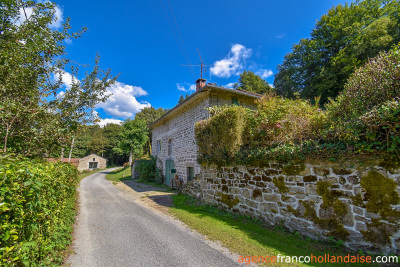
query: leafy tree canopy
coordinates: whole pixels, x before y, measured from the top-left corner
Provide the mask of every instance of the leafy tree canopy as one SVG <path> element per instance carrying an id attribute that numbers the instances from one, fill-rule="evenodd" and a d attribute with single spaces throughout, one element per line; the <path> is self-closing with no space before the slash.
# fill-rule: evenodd
<path id="1" fill-rule="evenodd" d="M 143 109 L 140 112 L 135 114 L 135 119 L 142 120 L 146 122 L 146 124 L 148 127 L 165 113 L 167 110 L 161 107 L 157 109 L 156 109 L 153 107 L 147 107 Z"/>
<path id="2" fill-rule="evenodd" d="M 300 93 L 303 98 L 313 99 L 314 97 L 321 96 L 321 103 L 326 103 L 329 97 L 335 98 L 344 87 L 346 81 L 356 68 L 361 66 L 370 58 L 375 56 L 382 50 L 388 51 L 393 45 L 400 41 L 400 21 L 398 15 L 400 11 L 400 2 L 395 0 L 365 0 L 343 5 L 340 4 L 330 9 L 327 14 L 323 15 L 312 31 L 310 38 L 303 39 L 292 48 L 292 52 L 286 55 L 282 64 L 278 66 L 278 71 L 276 75 L 274 84 L 278 94 L 288 97 L 293 97 L 295 93 Z"/>
<path id="3" fill-rule="evenodd" d="M 261 78 L 261 77 L 250 71 L 244 71 L 240 76 L 237 83 L 234 84 L 234 89 L 238 89 L 242 90 L 256 93 L 261 94 L 265 94 L 273 91 L 273 89 L 269 84 L 268 82 Z"/>
<path id="4" fill-rule="evenodd" d="M 98 63 L 100 57 L 96 57 L 93 69 L 84 76 L 80 75 L 78 68 L 72 65 L 70 60 L 65 57 L 66 53 L 64 44 L 65 40 L 79 38 L 85 29 L 75 33 L 70 33 L 69 19 L 68 18 L 59 31 L 50 25 L 55 21 L 55 3 L 45 2 L 8 0 L 0 2 L 0 136 L 2 140 L 0 148 L 3 152 L 11 151 L 28 156 L 42 156 L 45 152 L 49 153 L 67 145 L 72 136 L 83 123 L 92 121 L 91 111 L 99 101 L 105 101 L 107 97 L 106 88 L 111 84 L 115 82 L 116 78 L 111 76 L 110 70 L 104 71 L 100 70 Z M 67 74 L 67 67 L 73 78 L 72 84 L 67 87 L 63 86 L 62 77 Z M 33 13 L 28 17 L 24 11 L 29 8 Z"/>

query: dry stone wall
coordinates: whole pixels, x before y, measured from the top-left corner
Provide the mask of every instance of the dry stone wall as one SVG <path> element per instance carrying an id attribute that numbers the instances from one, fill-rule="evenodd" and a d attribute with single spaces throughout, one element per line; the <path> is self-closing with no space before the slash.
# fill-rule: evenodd
<path id="1" fill-rule="evenodd" d="M 400 253 L 400 170 L 391 170 L 376 166 L 360 168 L 345 168 L 333 165 L 303 164 L 282 165 L 277 163 L 270 163 L 268 167 L 258 168 L 240 166 L 236 167 L 221 167 L 202 165 L 200 174 L 196 175 L 196 179 L 185 185 L 184 192 L 211 204 L 215 204 L 225 209 L 263 219 L 272 225 L 281 225 L 292 231 L 298 231 L 302 234 L 318 239 L 334 238 L 345 241 L 345 245 L 353 249 L 360 249 L 383 253 Z"/>

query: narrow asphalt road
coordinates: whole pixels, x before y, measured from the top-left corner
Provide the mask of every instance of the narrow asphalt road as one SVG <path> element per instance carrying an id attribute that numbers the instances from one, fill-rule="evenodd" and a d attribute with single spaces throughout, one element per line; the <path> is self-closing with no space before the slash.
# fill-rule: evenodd
<path id="1" fill-rule="evenodd" d="M 75 230 L 75 238 L 73 246 L 75 253 L 70 256 L 67 261 L 67 266 L 176 266 L 238 266 L 237 262 L 211 246 L 202 238 L 194 234 L 165 215 L 159 214 L 136 203 L 133 196 L 117 188 L 105 179 L 106 170 L 87 177 L 82 180 L 80 188 L 80 212 L 77 218 L 77 224 Z"/>

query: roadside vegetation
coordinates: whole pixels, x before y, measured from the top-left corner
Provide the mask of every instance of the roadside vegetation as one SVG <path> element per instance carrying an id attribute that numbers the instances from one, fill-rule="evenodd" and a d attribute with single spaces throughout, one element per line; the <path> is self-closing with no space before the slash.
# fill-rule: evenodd
<path id="1" fill-rule="evenodd" d="M 250 217 L 231 213 L 215 206 L 203 204 L 198 200 L 192 197 L 182 194 L 177 195 L 172 195 L 174 206 L 169 209 L 169 213 L 183 222 L 189 227 L 204 235 L 210 240 L 219 242 L 233 252 L 243 256 L 276 256 L 279 254 L 287 256 L 308 256 L 313 255 L 320 256 L 325 254 L 336 255 L 347 255 L 349 252 L 344 249 L 341 243 L 334 240 L 330 243 L 319 242 L 303 236 L 298 232 L 291 233 L 279 226 L 274 227 L 268 226 L 261 221 Z M 343 263 L 324 263 L 324 266 L 348 266 Z M 284 263 L 268 263 L 267 266 L 280 266 L 285 265 Z M 286 264 L 293 266 L 301 265 L 303 264 Z M 349 255 L 358 255 L 351 251 Z M 365 255 L 362 250 L 358 254 Z M 361 264 L 351 264 L 355 266 L 361 266 Z M 306 265 L 321 265 L 319 263 Z"/>
<path id="2" fill-rule="evenodd" d="M 64 250 L 69 246 L 72 240 L 73 225 L 76 213 L 75 206 L 77 196 L 76 189 L 79 182 L 77 169 L 70 164 L 44 162 L 20 157 L 15 158 L 1 156 L 0 161 L 0 225 L 1 229 L 0 236 L 0 266 L 30 266 L 37 265 L 48 266 L 62 263 Z"/>
<path id="3" fill-rule="evenodd" d="M 400 82 L 398 78 L 400 74 L 400 45 L 396 45 L 388 52 L 382 52 L 352 74 L 346 84 L 343 92 L 335 99 L 330 99 L 324 110 L 319 107 L 319 97 L 316 98 L 314 104 L 307 100 L 284 98 L 271 93 L 263 96 L 257 103 L 257 107 L 255 111 L 238 106 L 223 106 L 210 108 L 210 118 L 196 123 L 195 128 L 196 139 L 199 150 L 198 162 L 203 163 L 213 163 L 219 165 L 231 166 L 237 164 L 261 166 L 272 160 L 287 162 L 294 160 L 303 160 L 309 158 L 322 158 L 334 161 L 349 157 L 360 156 L 364 159 L 370 158 L 393 162 L 395 164 L 400 164 Z"/>
<path id="4" fill-rule="evenodd" d="M 131 180 L 131 169 L 129 166 L 125 166 L 125 167 L 115 170 L 111 172 L 106 175 L 106 179 L 113 182 L 114 183 L 116 183 L 127 180 Z"/>

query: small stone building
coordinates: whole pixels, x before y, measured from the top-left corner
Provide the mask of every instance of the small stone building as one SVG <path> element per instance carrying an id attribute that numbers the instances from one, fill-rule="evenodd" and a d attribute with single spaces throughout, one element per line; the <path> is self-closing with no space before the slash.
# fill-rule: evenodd
<path id="1" fill-rule="evenodd" d="M 106 162 L 107 160 L 95 154 L 92 154 L 83 158 L 79 159 L 78 167 L 77 167 L 79 171 L 87 170 L 100 169 L 105 169 L 106 167 Z"/>
<path id="2" fill-rule="evenodd" d="M 210 83 L 206 84 L 206 79 L 198 79 L 196 82 L 196 92 L 165 114 L 151 125 L 152 135 L 152 152 L 153 156 L 157 156 L 158 166 L 162 171 L 165 176 L 165 183 L 169 185 L 172 178 L 176 174 L 185 181 L 190 181 L 196 174 L 200 173 L 200 166 L 197 162 L 197 154 L 198 150 L 195 138 L 195 130 L 194 126 L 197 121 L 207 119 L 209 115 L 207 108 L 212 106 L 225 105 L 240 105 L 246 107 L 255 109 L 256 105 L 255 100 L 261 97 L 261 95 L 245 91 L 220 87 Z"/>

